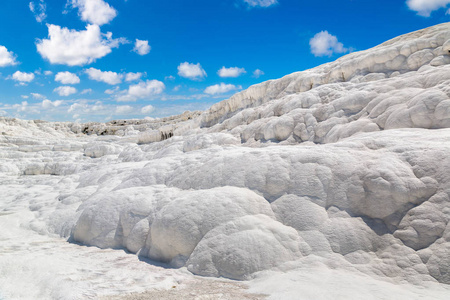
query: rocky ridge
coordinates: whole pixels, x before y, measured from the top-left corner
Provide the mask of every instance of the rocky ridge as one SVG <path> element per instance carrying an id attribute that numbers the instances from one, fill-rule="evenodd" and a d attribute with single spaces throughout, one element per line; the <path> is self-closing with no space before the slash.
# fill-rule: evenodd
<path id="1" fill-rule="evenodd" d="M 157 120 L 125 120 L 99 124 L 51 123 L 0 118 L 0 175 L 6 182 L 18 176 L 31 184 L 33 176 L 58 175 L 60 188 L 49 186 L 53 191 L 44 204 L 12 197 L 11 201 L 30 201 L 29 206 L 36 215 L 31 227 L 41 233 L 56 234 L 75 242 L 105 248 L 123 248 L 133 253 L 205 276 L 221 276 L 234 279 L 249 279 L 266 270 L 290 271 L 309 264 L 321 263 L 333 268 L 357 270 L 370 275 L 418 284 L 425 282 L 450 283 L 450 158 L 450 24 L 446 23 L 398 37 L 369 50 L 349 54 L 331 63 L 253 86 L 203 112 L 188 112 L 180 116 Z"/>

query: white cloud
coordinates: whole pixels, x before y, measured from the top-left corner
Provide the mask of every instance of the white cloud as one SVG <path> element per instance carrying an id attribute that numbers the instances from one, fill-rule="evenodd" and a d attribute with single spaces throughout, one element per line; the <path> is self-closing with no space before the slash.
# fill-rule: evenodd
<path id="1" fill-rule="evenodd" d="M 43 95 L 38 93 L 31 93 L 32 97 L 35 99 L 44 99 L 47 97 Z"/>
<path id="2" fill-rule="evenodd" d="M 212 95 L 221 94 L 223 94 L 234 90 L 241 89 L 242 89 L 242 86 L 236 86 L 232 84 L 229 84 L 221 83 L 219 84 L 214 85 L 207 87 L 204 91 L 204 93 Z"/>
<path id="3" fill-rule="evenodd" d="M 279 2 L 276 0 L 244 0 L 244 1 L 248 6 L 253 7 L 268 7 L 276 4 Z"/>
<path id="4" fill-rule="evenodd" d="M 60 72 L 55 75 L 55 81 L 59 82 L 63 84 L 76 84 L 80 83 L 80 79 L 77 75 L 67 71 L 63 72 Z"/>
<path id="5" fill-rule="evenodd" d="M 78 122 L 98 121 L 103 122 L 108 121 L 114 118 L 118 115 L 129 115 L 134 117 L 139 115 L 143 117 L 154 111 L 153 106 L 149 105 L 142 107 L 142 105 L 136 104 L 119 105 L 113 103 L 109 104 L 103 103 L 100 101 L 92 101 L 84 99 L 74 100 L 76 102 L 67 105 L 68 101 L 64 101 L 58 108 L 53 110 L 54 114 L 57 112 L 61 115 L 63 114 L 78 120 Z"/>
<path id="6" fill-rule="evenodd" d="M 311 53 L 317 56 L 330 56 L 335 53 L 343 53 L 348 51 L 348 49 L 344 47 L 342 43 L 338 42 L 337 37 L 330 34 L 326 31 L 321 31 L 312 38 L 310 40 Z"/>
<path id="7" fill-rule="evenodd" d="M 28 107 L 28 102 L 26 101 L 24 101 L 20 104 L 14 104 L 13 107 L 18 112 L 23 112 L 27 111 Z"/>
<path id="8" fill-rule="evenodd" d="M 78 102 L 73 104 L 72 104 L 69 108 L 67 112 L 69 113 L 78 112 L 86 108 L 87 108 L 88 104 L 83 102 L 84 103 Z"/>
<path id="9" fill-rule="evenodd" d="M 45 0 L 40 0 L 40 1 L 37 5 L 33 2 L 30 2 L 29 4 L 29 8 L 30 10 L 34 15 L 37 22 L 42 23 L 46 18 L 47 17 L 46 12 L 46 3 L 43 1 Z"/>
<path id="10" fill-rule="evenodd" d="M 61 86 L 54 89 L 54 92 L 56 92 L 61 96 L 69 96 L 76 93 L 77 91 L 77 89 L 73 87 L 69 86 Z"/>
<path id="11" fill-rule="evenodd" d="M 107 3 L 102 0 L 71 0 L 71 3 L 74 8 L 78 8 L 80 17 L 84 21 L 101 26 L 101 25 L 106 24 L 113 20 L 117 16 L 117 11 L 113 8 Z"/>
<path id="12" fill-rule="evenodd" d="M 57 25 L 48 24 L 48 35 L 49 39 L 38 40 L 36 45 L 38 51 L 42 57 L 49 60 L 53 64 L 63 64 L 71 66 L 80 66 L 92 63 L 98 59 L 103 57 L 110 53 L 112 48 L 116 48 L 127 40 L 121 38 L 117 39 L 112 39 L 112 33 L 102 34 L 98 25 L 87 25 L 85 30 L 79 31 L 62 28 Z"/>
<path id="13" fill-rule="evenodd" d="M 13 52 L 8 51 L 6 47 L 0 45 L 0 67 L 10 66 L 15 65 L 17 64 L 16 59 L 16 58 Z"/>
<path id="14" fill-rule="evenodd" d="M 148 80 L 145 82 L 140 82 L 139 84 L 130 86 L 128 92 L 130 95 L 135 96 L 138 98 L 142 98 L 151 97 L 149 96 L 160 94 L 164 91 L 165 87 L 164 83 L 160 81 L 156 80 Z"/>
<path id="15" fill-rule="evenodd" d="M 425 17 L 429 17 L 431 13 L 432 12 L 439 9 L 447 7 L 448 4 L 450 4 L 450 0 L 407 0 L 406 2 L 409 8 L 410 9 L 417 12 L 417 14 Z"/>
<path id="16" fill-rule="evenodd" d="M 93 80 L 106 83 L 112 85 L 120 84 L 122 81 L 123 75 L 115 72 L 109 71 L 102 71 L 94 68 L 90 68 L 86 70 L 85 71 L 91 80 Z"/>
<path id="17" fill-rule="evenodd" d="M 119 91 L 119 87 L 117 85 L 116 87 L 112 89 L 108 89 L 103 92 L 110 95 L 117 93 Z"/>
<path id="18" fill-rule="evenodd" d="M 66 100 L 55 100 L 44 99 L 37 101 L 33 100 L 30 103 L 25 100 L 20 100 L 17 104 L 5 105 L 0 104 L 0 115 L 25 119 L 43 119 L 54 121 L 61 121 L 73 118 L 79 122 L 105 122 L 115 118 L 120 115 L 132 117 L 145 117 L 155 113 L 151 105 L 135 103 L 103 103 L 100 101 L 84 99 L 75 99 Z M 172 105 L 159 114 L 160 117 L 170 114 L 172 109 L 176 108 L 176 105 Z M 192 107 L 188 107 L 180 112 L 177 109 L 174 113 L 180 113 L 186 110 L 193 110 Z M 204 104 L 202 108 L 206 108 Z"/>
<path id="19" fill-rule="evenodd" d="M 173 90 L 174 91 L 176 92 L 180 90 L 182 86 L 180 85 L 178 85 L 174 87 Z"/>
<path id="20" fill-rule="evenodd" d="M 147 81 L 139 83 L 135 85 L 131 85 L 125 94 L 121 95 L 116 99 L 119 101 L 136 101 L 137 99 L 141 99 L 148 98 L 152 96 L 160 94 L 164 91 L 165 87 L 164 83 L 160 81 L 156 80 L 147 80 Z"/>
<path id="21" fill-rule="evenodd" d="M 203 78 L 207 75 L 205 71 L 201 66 L 200 63 L 195 64 L 186 62 L 182 63 L 178 66 L 178 75 L 185 78 L 188 78 L 192 80 L 199 80 Z"/>
<path id="22" fill-rule="evenodd" d="M 171 75 L 168 76 L 167 77 L 166 75 L 165 80 L 171 80 L 171 81 L 175 80 L 175 77 Z"/>
<path id="23" fill-rule="evenodd" d="M 105 107 L 103 106 L 102 102 L 98 101 L 93 105 L 91 105 L 86 101 L 80 101 L 71 105 L 67 111 L 69 113 L 77 112 L 79 114 L 83 113 L 87 114 L 100 111 L 104 111 Z"/>
<path id="24" fill-rule="evenodd" d="M 83 94 L 81 95 L 86 94 L 90 94 L 94 91 L 93 90 L 89 88 L 90 89 L 85 89 L 80 92 L 80 94 Z"/>
<path id="25" fill-rule="evenodd" d="M 62 100 L 58 100 L 54 101 L 53 102 L 47 99 L 44 99 L 41 104 L 44 109 L 52 109 L 57 107 L 61 105 L 63 102 Z"/>
<path id="26" fill-rule="evenodd" d="M 115 110 L 115 113 L 118 114 L 128 114 L 132 112 L 133 111 L 133 107 L 132 107 L 128 105 L 124 105 L 122 106 L 117 106 Z"/>
<path id="27" fill-rule="evenodd" d="M 93 120 L 93 117 L 97 117 L 94 119 L 100 120 L 101 116 L 101 120 L 110 119 L 114 113 L 116 109 L 116 105 L 104 105 L 101 101 L 97 101 L 92 104 L 87 100 L 79 100 L 68 108 L 67 113 L 73 114 L 75 119 L 85 116 L 90 120 Z"/>
<path id="28" fill-rule="evenodd" d="M 44 71 L 44 75 L 49 76 L 53 74 L 53 72 L 51 71 Z"/>
<path id="29" fill-rule="evenodd" d="M 253 73 L 253 77 L 258 78 L 263 75 L 265 74 L 262 70 L 258 69 L 256 69 Z"/>
<path id="30" fill-rule="evenodd" d="M 136 39 L 135 45 L 133 51 L 139 54 L 140 55 L 145 55 L 149 53 L 151 49 L 152 48 L 148 45 L 148 41 L 146 40 L 142 40 Z"/>
<path id="31" fill-rule="evenodd" d="M 139 72 L 136 73 L 130 72 L 126 74 L 125 81 L 129 82 L 132 81 L 140 80 L 140 79 L 143 75 L 143 73 Z"/>
<path id="32" fill-rule="evenodd" d="M 35 76 L 33 73 L 28 73 L 17 71 L 12 75 L 12 79 L 16 80 L 14 81 L 25 82 L 30 82 L 34 80 Z"/>
<path id="33" fill-rule="evenodd" d="M 245 69 L 243 68 L 234 67 L 226 68 L 224 66 L 216 73 L 221 77 L 234 77 L 234 78 L 246 73 Z"/>
<path id="34" fill-rule="evenodd" d="M 142 107 L 141 112 L 143 114 L 148 114 L 154 111 L 155 108 L 151 105 L 147 105 L 147 106 Z"/>
<path id="35" fill-rule="evenodd" d="M 26 99 L 30 98 L 29 97 L 28 95 L 21 95 L 21 98 Z"/>

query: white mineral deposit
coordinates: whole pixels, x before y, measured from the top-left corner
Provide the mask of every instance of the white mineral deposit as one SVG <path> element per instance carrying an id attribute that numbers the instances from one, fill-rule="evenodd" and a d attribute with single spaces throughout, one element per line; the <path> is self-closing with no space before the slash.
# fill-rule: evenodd
<path id="1" fill-rule="evenodd" d="M 450 299 L 450 22 L 395 38 L 369 50 L 351 53 L 331 63 L 252 86 L 203 112 L 189 112 L 165 119 L 116 121 L 107 123 L 85 123 L 29 121 L 0 117 L 0 299 L 218 299 Z"/>

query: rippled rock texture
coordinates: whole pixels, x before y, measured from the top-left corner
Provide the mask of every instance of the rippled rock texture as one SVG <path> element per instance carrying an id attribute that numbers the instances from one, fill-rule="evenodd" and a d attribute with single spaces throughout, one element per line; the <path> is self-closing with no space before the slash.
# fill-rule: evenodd
<path id="1" fill-rule="evenodd" d="M 292 270 L 297 266 L 320 261 L 334 268 L 351 268 L 373 276 L 387 277 L 415 284 L 428 281 L 450 284 L 450 24 L 446 23 L 396 38 L 371 49 L 347 55 L 334 62 L 254 86 L 202 112 L 196 112 L 159 120 L 124 120 L 101 124 L 52 123 L 1 118 L 0 123 L 0 175 L 5 185 L 20 177 L 23 185 L 33 185 L 33 176 L 48 176 L 52 178 L 42 201 L 33 200 L 32 192 L 9 197 L 15 204 L 25 200 L 34 215 L 31 228 L 44 234 L 57 234 L 74 242 L 105 248 L 122 248 L 146 258 L 185 268 L 195 274 L 247 280 L 263 270 Z"/>

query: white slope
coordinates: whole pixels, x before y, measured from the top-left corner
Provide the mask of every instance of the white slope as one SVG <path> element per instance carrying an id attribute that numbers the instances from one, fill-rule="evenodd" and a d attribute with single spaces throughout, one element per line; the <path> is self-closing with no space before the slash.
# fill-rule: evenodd
<path id="1" fill-rule="evenodd" d="M 0 298 L 57 298 L 76 299 L 152 289 L 170 289 L 174 281 L 196 281 L 190 274 L 250 281 L 251 292 L 269 294 L 272 299 L 449 299 L 450 292 L 450 128 L 450 24 L 446 23 L 402 36 L 371 49 L 345 56 L 334 62 L 251 87 L 202 113 L 196 112 L 158 120 L 124 120 L 101 124 L 53 123 L 0 118 L 0 222 L 5 229 L 0 232 L 0 271 Z M 139 261 L 137 257 L 167 264 L 178 269 L 161 269 Z M 190 288 L 187 284 L 179 296 L 188 300 Z M 22 278 L 26 279 L 31 292 L 24 292 Z M 63 239 L 98 249 L 65 243 Z M 40 270 L 45 270 L 45 276 L 36 277 Z"/>

